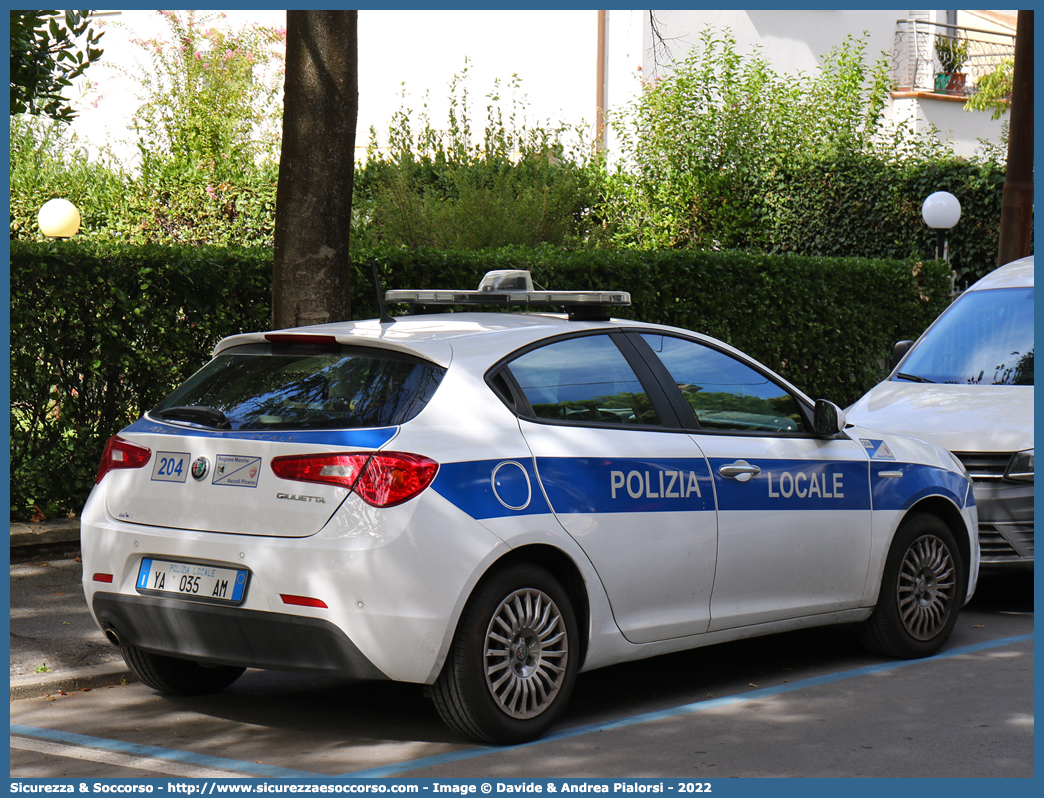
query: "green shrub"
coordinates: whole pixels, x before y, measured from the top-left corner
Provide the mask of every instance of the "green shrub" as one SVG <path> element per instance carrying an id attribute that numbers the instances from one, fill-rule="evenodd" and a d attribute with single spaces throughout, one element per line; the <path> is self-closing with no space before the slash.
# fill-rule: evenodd
<path id="1" fill-rule="evenodd" d="M 90 489 L 104 442 L 206 362 L 212 348 L 223 336 L 270 326 L 271 250 L 191 247 L 117 247 L 75 241 L 11 244 L 11 516 L 25 518 L 36 508 L 48 516 L 78 512 Z M 379 311 L 370 262 L 377 260 L 383 288 L 475 288 L 485 271 L 501 268 L 530 268 L 536 283 L 561 290 L 602 288 L 630 291 L 633 304 L 618 316 L 675 325 L 708 333 L 734 345 L 776 370 L 813 397 L 828 397 L 844 406 L 882 377 L 882 364 L 895 340 L 917 336 L 948 302 L 949 276 L 945 264 L 684 251 L 572 251 L 546 246 L 536 248 L 508 247 L 492 250 L 419 250 L 380 248 L 356 251 L 352 268 L 354 317 L 373 318 Z"/>
<path id="2" fill-rule="evenodd" d="M 110 240 L 127 240 L 138 220 L 138 211 L 133 207 L 133 178 L 110 159 L 90 160 L 75 140 L 69 137 L 66 126 L 54 121 L 21 114 L 10 118 L 10 223 L 12 239 L 36 240 L 42 237 L 38 229 L 37 214 L 44 203 L 57 197 L 68 199 L 78 207 L 81 215 L 81 238 L 101 237 Z"/>
<path id="3" fill-rule="evenodd" d="M 87 242 L 64 241 L 39 244 L 11 243 L 11 499 L 13 516 L 24 517 L 36 506 L 48 516 L 78 511 L 89 491 L 104 442 L 206 361 L 211 348 L 221 337 L 235 332 L 264 328 L 268 325 L 271 276 L 270 256 L 267 252 L 224 249 L 104 246 Z"/>
<path id="4" fill-rule="evenodd" d="M 816 78 L 776 74 L 759 50 L 741 56 L 733 33 L 708 28 L 682 62 L 675 64 L 666 75 L 644 85 L 635 102 L 609 118 L 621 139 L 620 167 L 605 177 L 609 186 L 601 218 L 613 220 L 615 242 L 641 247 L 758 248 L 765 244 L 763 222 L 771 215 L 764 202 L 765 181 L 804 157 L 866 151 L 881 128 L 881 115 L 889 86 L 887 65 L 865 66 L 865 42 L 849 40 L 826 56 Z"/>
<path id="5" fill-rule="evenodd" d="M 272 246 L 281 123 L 281 59 L 275 46 L 285 35 L 285 31 L 253 25 L 234 32 L 219 27 L 219 15 L 161 11 L 169 32 L 167 38 L 131 39 L 149 63 L 127 73 L 140 84 L 140 103 L 131 126 L 139 157 L 133 168 L 107 156 L 92 160 L 63 125 L 19 116 L 11 116 L 11 238 L 38 240 L 36 216 L 43 202 L 59 196 L 74 202 L 82 214 L 81 238 L 123 242 L 250 246 Z"/>
<path id="6" fill-rule="evenodd" d="M 619 168 L 607 169 L 572 129 L 528 125 L 517 79 L 485 96 L 485 120 L 476 119 L 468 100 L 467 67 L 450 89 L 448 128 L 437 131 L 426 116 L 401 107 L 389 126 L 386 148 L 372 142 L 367 162 L 356 167 L 352 231 L 352 247 L 480 249 L 547 244 L 571 248 L 704 249 L 819 256 L 928 259 L 935 256 L 935 234 L 921 221 L 920 204 L 933 191 L 948 190 L 962 202 L 962 221 L 947 235 L 958 284 L 970 283 L 995 267 L 1006 154 L 995 148 L 972 161 L 957 158 L 933 138 L 886 127 L 881 113 L 888 88 L 887 68 L 866 63 L 865 42 L 852 39 L 826 56 L 816 77 L 776 75 L 760 55 L 740 56 L 730 33 L 707 33 L 682 65 L 644 91 L 635 106 L 613 120 L 623 141 Z M 46 200 L 65 196 L 81 208 L 83 239 L 129 243 L 272 246 L 277 173 L 271 130 L 245 113 L 244 62 L 186 58 L 169 43 L 140 43 L 158 63 L 146 86 L 140 129 L 144 168 L 137 174 L 106 158 L 91 160 L 57 127 L 11 118 L 11 236 L 20 240 L 39 240 L 35 215 Z M 273 31 L 214 34 L 199 19 L 166 12 L 170 26 L 207 49 L 243 40 L 260 55 Z M 214 90 L 228 83 L 225 93 L 204 104 L 184 93 L 197 83 Z M 235 123 L 211 117 L 224 108 Z"/>
<path id="7" fill-rule="evenodd" d="M 142 211 L 141 230 L 135 241 L 253 246 L 272 244 L 282 111 L 282 58 L 280 46 L 286 31 L 252 24 L 233 32 L 218 25 L 222 15 L 193 12 L 160 11 L 169 30 L 168 37 L 133 41 L 148 61 L 129 74 L 141 84 L 141 103 L 131 124 L 139 152 L 140 179 L 136 181 L 136 198 Z"/>
<path id="8" fill-rule="evenodd" d="M 707 30 L 685 59 L 664 77 L 646 85 L 633 104 L 611 119 L 622 140 L 621 166 L 604 174 L 603 201 L 594 209 L 612 246 L 643 248 L 742 249 L 754 252 L 921 259 L 934 257 L 935 235 L 921 220 L 921 202 L 934 191 L 949 190 L 962 202 L 962 220 L 949 236 L 952 265 L 961 283 L 971 282 L 995 268 L 1004 170 L 1000 152 L 987 150 L 975 161 L 958 158 L 930 132 L 915 136 L 908 127 L 887 125 L 882 114 L 891 84 L 886 62 L 866 63 L 866 41 L 850 39 L 826 55 L 816 76 L 775 74 L 759 51 L 740 56 L 732 32 Z"/>
<path id="9" fill-rule="evenodd" d="M 1005 169 L 990 162 L 978 164 L 955 158 L 945 160 L 890 162 L 871 154 L 842 153 L 835 156 L 803 160 L 792 167 L 780 168 L 765 184 L 766 215 L 762 225 L 766 251 L 830 257 L 909 258 L 934 257 L 937 232 L 927 227 L 921 217 L 921 205 L 927 196 L 940 189 L 953 193 L 962 204 L 961 222 L 947 234 L 953 268 L 959 285 L 970 284 L 995 267 L 999 241 L 999 226 Z"/>
<path id="10" fill-rule="evenodd" d="M 140 85 L 140 103 L 131 125 L 137 141 L 142 172 L 147 181 L 152 171 L 166 169 L 171 161 L 182 171 L 205 172 L 214 185 L 239 178 L 244 170 L 264 162 L 278 161 L 282 108 L 282 48 L 286 31 L 253 24 L 236 31 L 221 28 L 222 15 L 213 13 L 160 11 L 168 30 L 167 36 L 150 39 L 130 39 L 147 61 L 126 73 Z"/>
<path id="11" fill-rule="evenodd" d="M 447 130 L 436 130 L 424 113 L 417 120 L 408 108 L 399 108 L 387 132 L 387 147 L 378 147 L 377 132 L 373 130 L 366 162 L 357 166 L 353 194 L 354 214 L 353 241 L 360 245 L 483 249 L 501 246 L 572 245 L 585 237 L 587 212 L 594 199 L 593 172 L 577 147 L 568 152 L 563 140 L 573 133 L 566 128 L 528 127 L 525 120 L 526 103 L 519 98 L 520 82 L 516 76 L 504 94 L 498 80 L 487 96 L 485 125 L 480 133 L 468 100 L 467 65 L 451 84 Z"/>

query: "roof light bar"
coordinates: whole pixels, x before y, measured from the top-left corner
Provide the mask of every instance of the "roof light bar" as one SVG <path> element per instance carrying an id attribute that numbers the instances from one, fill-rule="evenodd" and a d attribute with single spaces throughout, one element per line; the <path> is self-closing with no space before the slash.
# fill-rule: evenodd
<path id="1" fill-rule="evenodd" d="M 534 291 L 530 292 L 502 291 L 401 290 L 390 290 L 386 292 L 386 301 L 408 304 L 447 305 L 535 304 L 540 305 L 594 305 L 625 306 L 630 304 L 630 296 L 628 292 L 594 291 Z"/>
<path id="2" fill-rule="evenodd" d="M 490 271 L 483 279 L 478 290 L 388 290 L 384 296 L 387 302 L 421 305 L 550 305 L 572 307 L 628 306 L 631 302 L 630 293 L 621 291 L 533 291 L 529 272 L 520 270 Z"/>

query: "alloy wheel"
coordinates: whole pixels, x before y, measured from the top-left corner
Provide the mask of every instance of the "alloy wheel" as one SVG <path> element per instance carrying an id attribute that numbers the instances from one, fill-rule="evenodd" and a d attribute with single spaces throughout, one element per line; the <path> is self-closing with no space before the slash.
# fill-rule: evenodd
<path id="1" fill-rule="evenodd" d="M 566 626 L 558 608 L 548 595 L 537 589 L 524 588 L 514 592 L 503 600 L 492 617 L 486 633 L 485 658 L 486 682 L 491 694 L 501 710 L 513 718 L 524 719 L 536 717 L 550 707 L 562 686 L 569 656 Z"/>

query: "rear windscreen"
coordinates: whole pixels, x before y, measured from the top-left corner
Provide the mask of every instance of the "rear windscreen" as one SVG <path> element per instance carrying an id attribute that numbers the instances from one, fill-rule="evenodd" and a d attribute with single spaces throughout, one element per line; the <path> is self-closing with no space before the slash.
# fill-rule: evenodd
<path id="1" fill-rule="evenodd" d="M 150 411 L 154 417 L 237 430 L 334 429 L 395 426 L 414 417 L 432 397 L 446 370 L 419 358 L 365 347 L 258 344 L 234 347 L 224 351 Z M 220 412 L 207 414 L 183 412 L 202 408 Z"/>

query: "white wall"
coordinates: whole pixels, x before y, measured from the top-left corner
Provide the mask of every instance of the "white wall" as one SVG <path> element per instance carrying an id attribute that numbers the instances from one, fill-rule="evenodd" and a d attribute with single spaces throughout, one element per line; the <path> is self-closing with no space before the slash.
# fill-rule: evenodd
<path id="1" fill-rule="evenodd" d="M 1008 115 L 999 120 L 993 120 L 990 113 L 964 111 L 964 103 L 930 98 L 913 99 L 900 98 L 893 100 L 889 118 L 897 122 L 910 119 L 915 130 L 926 131 L 933 125 L 944 140 L 950 141 L 957 157 L 971 158 L 980 147 L 980 139 L 999 145 L 1001 141 L 1001 129 Z"/>
<path id="2" fill-rule="evenodd" d="M 892 50 L 895 30 L 895 21 L 908 15 L 908 10 L 764 10 L 671 10 L 654 12 L 661 30 L 676 58 L 682 58 L 689 47 L 696 44 L 707 26 L 732 29 L 741 53 L 760 45 L 763 54 L 777 71 L 795 74 L 800 72 L 811 73 L 830 49 L 841 44 L 848 35 L 859 37 L 865 30 L 869 35 L 868 53 L 871 60 L 881 52 Z M 642 66 L 647 74 L 654 75 L 656 67 L 650 52 Z M 647 50 L 652 46 L 647 33 Z"/>
<path id="3" fill-rule="evenodd" d="M 470 60 L 469 92 L 474 102 L 473 114 L 480 122 L 485 116 L 485 95 L 490 92 L 497 77 L 506 85 L 515 73 L 522 79 L 522 91 L 529 100 L 528 125 L 541 124 L 550 119 L 577 125 L 594 123 L 596 92 L 596 11 L 491 11 L 363 10 L 359 12 L 359 49 L 360 87 L 357 153 L 363 153 L 371 124 L 385 131 L 400 103 L 404 83 L 408 95 L 406 105 L 419 112 L 427 94 L 428 113 L 436 127 L 446 122 L 450 79 Z M 106 142 L 118 147 L 122 157 L 132 157 L 135 151 L 126 127 L 138 105 L 134 83 L 119 71 L 133 65 L 137 49 L 128 41 L 132 34 L 142 39 L 165 34 L 169 31 L 156 11 L 126 11 L 104 16 L 103 60 L 89 69 L 85 75 L 98 89 L 76 105 L 80 115 L 72 130 L 93 151 Z M 271 26 L 285 26 L 285 11 L 227 11 L 227 25 L 236 30 L 251 22 Z"/>
<path id="4" fill-rule="evenodd" d="M 610 112 L 624 108 L 640 91 L 644 58 L 646 54 L 643 38 L 646 26 L 648 11 L 609 10 L 608 16 L 607 59 L 609 63 L 607 74 L 607 106 Z M 607 153 L 611 163 L 617 150 L 618 137 L 610 128 L 607 134 Z"/>
<path id="5" fill-rule="evenodd" d="M 418 112 L 426 101 L 434 125 L 445 125 L 450 80 L 470 59 L 469 91 L 473 99 L 473 116 L 481 120 L 495 77 L 506 83 L 517 73 L 529 102 L 528 125 L 556 121 L 576 126 L 595 123 L 597 16 L 596 10 L 538 11 L 492 11 L 362 10 L 359 14 L 360 91 L 357 152 L 363 155 L 371 124 L 383 132 L 400 105 L 403 88 L 407 91 L 406 105 Z M 869 57 L 893 49 L 895 21 L 912 13 L 906 10 L 781 11 L 777 10 L 670 10 L 652 12 L 674 58 L 682 58 L 707 25 L 731 28 L 743 50 L 757 45 L 779 72 L 813 72 L 828 49 L 841 43 L 847 34 L 869 33 Z M 136 150 L 129 138 L 128 123 L 137 106 L 135 83 L 120 73 L 133 65 L 138 50 L 128 42 L 131 35 L 141 38 L 164 35 L 168 30 L 156 11 L 129 10 L 105 16 L 104 60 L 87 70 L 86 79 L 98 87 L 77 104 L 80 116 L 72 129 L 90 152 L 109 142 L 124 159 L 133 159 Z M 654 77 L 665 61 L 649 34 L 648 11 L 609 10 L 608 14 L 608 107 L 620 108 L 636 94 L 641 76 Z M 1001 123 L 990 120 L 988 114 L 965 114 L 958 104 L 928 101 L 917 116 L 921 123 L 932 122 L 943 132 L 951 131 L 959 154 L 970 155 L 981 137 L 999 139 Z M 227 24 L 235 30 L 252 22 L 273 26 L 285 25 L 285 11 L 227 11 Z M 609 136 L 609 153 L 614 153 L 614 137 Z M 899 114 L 908 113 L 906 106 L 896 107 Z"/>

